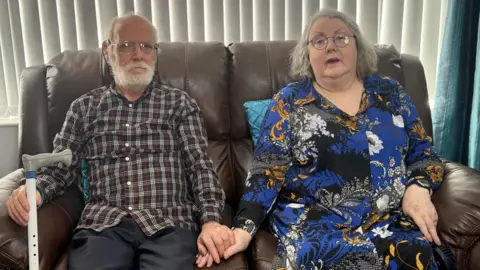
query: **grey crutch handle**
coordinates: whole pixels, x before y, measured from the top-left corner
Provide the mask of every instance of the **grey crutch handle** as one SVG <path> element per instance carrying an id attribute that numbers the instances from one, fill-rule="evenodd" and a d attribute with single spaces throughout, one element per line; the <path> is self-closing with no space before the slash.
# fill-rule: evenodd
<path id="1" fill-rule="evenodd" d="M 28 155 L 24 154 L 22 157 L 23 164 L 25 172 L 35 171 L 40 168 L 46 166 L 52 165 L 60 162 L 64 164 L 68 167 L 71 165 L 72 159 L 72 151 L 69 149 L 67 149 L 57 153 L 46 153 L 34 155 Z"/>

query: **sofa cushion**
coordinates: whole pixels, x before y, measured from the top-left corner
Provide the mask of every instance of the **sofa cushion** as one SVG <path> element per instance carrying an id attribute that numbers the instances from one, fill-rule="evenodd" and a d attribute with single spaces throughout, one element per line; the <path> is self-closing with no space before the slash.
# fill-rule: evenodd
<path id="1" fill-rule="evenodd" d="M 250 134 L 254 144 L 256 143 L 260 134 L 260 128 L 267 111 L 269 105 L 272 99 L 263 99 L 265 100 L 248 101 L 243 104 L 246 114 L 247 120 L 249 124 L 249 128 Z"/>

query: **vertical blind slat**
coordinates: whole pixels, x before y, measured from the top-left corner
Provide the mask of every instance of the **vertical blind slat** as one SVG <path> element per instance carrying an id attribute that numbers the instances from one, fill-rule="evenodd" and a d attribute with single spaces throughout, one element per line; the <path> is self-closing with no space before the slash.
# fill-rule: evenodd
<path id="1" fill-rule="evenodd" d="M 378 0 L 358 0 L 357 2 L 356 17 L 357 23 L 366 39 L 373 43 L 377 43 L 378 29 L 377 13 L 378 13 Z"/>
<path id="2" fill-rule="evenodd" d="M 156 0 L 152 2 L 152 22 L 157 29 L 158 40 L 163 42 L 170 41 L 170 27 L 169 4 L 169 0 Z"/>
<path id="3" fill-rule="evenodd" d="M 0 106 L 4 106 L 4 108 L 0 110 L 0 118 L 4 113 L 4 109 L 8 106 L 14 106 L 18 104 L 17 80 L 17 76 L 15 68 L 14 50 L 12 40 L 12 34 L 8 11 L 8 8 L 0 9 L 0 58 L 2 63 L 0 63 Z M 4 0 L 1 0 L 0 3 L 6 7 L 8 1 Z"/>
<path id="4" fill-rule="evenodd" d="M 319 7 L 319 1 L 317 0 L 303 0 L 302 5 L 302 29 L 308 24 L 310 20 L 312 15 L 313 15 L 318 11 Z M 297 1 L 299 0 L 294 0 Z"/>
<path id="5" fill-rule="evenodd" d="M 204 23 L 204 9 L 202 1 L 194 0 L 187 0 L 187 6 L 188 28 L 188 37 L 189 41 L 193 41 L 200 42 L 205 40 Z"/>
<path id="6" fill-rule="evenodd" d="M 0 53 L 0 118 L 5 118 L 9 116 L 7 113 L 8 109 L 9 109 L 9 105 L 7 101 L 7 97 L 5 81 L 4 74 L 4 65 L 2 60 L 2 56 Z"/>
<path id="7" fill-rule="evenodd" d="M 240 35 L 241 41 L 252 41 L 253 39 L 253 5 L 252 0 L 240 0 Z"/>
<path id="8" fill-rule="evenodd" d="M 204 16 L 205 24 L 205 41 L 224 41 L 224 27 L 222 23 L 223 21 L 223 0 L 204 0 L 204 10 L 205 18 Z"/>
<path id="9" fill-rule="evenodd" d="M 21 73 L 26 66 L 25 61 L 25 53 L 23 45 L 23 39 L 21 29 L 20 14 L 18 1 L 14 0 L 8 0 L 8 8 L 10 20 L 11 33 L 12 39 L 13 49 L 14 53 L 15 69 L 17 81 L 17 86 L 21 75 Z"/>
<path id="10" fill-rule="evenodd" d="M 270 27 L 269 22 L 269 1 L 263 0 L 253 0 L 253 39 L 256 41 L 265 41 L 269 40 Z"/>
<path id="11" fill-rule="evenodd" d="M 270 40 L 285 40 L 285 24 L 284 22 L 286 18 L 285 17 L 285 0 L 270 0 L 270 10 L 269 14 L 270 18 Z"/>
<path id="12" fill-rule="evenodd" d="M 97 22 L 98 36 L 99 46 L 101 46 L 101 42 L 109 38 L 107 32 L 110 25 L 113 19 L 118 16 L 117 9 L 117 0 L 96 0 L 95 5 L 97 13 Z"/>
<path id="13" fill-rule="evenodd" d="M 169 3 L 170 21 L 171 37 L 171 41 L 176 41 L 183 42 L 188 41 L 188 30 L 187 15 L 187 11 L 186 13 L 187 7 L 186 0 L 170 0 Z"/>
<path id="14" fill-rule="evenodd" d="M 152 17 L 151 6 L 152 8 L 152 2 L 149 0 L 134 0 L 134 7 L 135 13 L 137 13 L 145 17 L 149 20 L 151 21 Z M 157 0 L 153 0 L 155 1 Z"/>
<path id="15" fill-rule="evenodd" d="M 20 0 L 19 3 L 21 26 L 23 42 L 23 46 L 25 50 L 25 55 L 26 65 L 29 66 L 36 65 L 44 63 L 42 44 L 41 32 L 39 22 L 39 13 L 38 6 L 36 1 Z M 37 46 L 32 46 L 33 43 Z"/>
<path id="16" fill-rule="evenodd" d="M 356 21 L 356 1 L 348 0 L 339 0 L 338 3 L 338 10 L 346 14 L 353 20 Z"/>
<path id="17" fill-rule="evenodd" d="M 43 57 L 47 62 L 61 51 L 60 46 L 59 34 L 58 21 L 57 13 L 56 0 L 38 0 L 39 10 L 39 15 L 41 31 L 41 38 L 43 46 Z"/>
<path id="18" fill-rule="evenodd" d="M 129 12 L 134 12 L 135 10 L 133 0 L 117 0 L 118 15 L 121 16 Z M 153 1 L 152 4 L 152 6 L 154 2 L 158 2 L 157 1 Z M 153 12 L 154 8 L 152 11 Z"/>
<path id="19" fill-rule="evenodd" d="M 383 2 L 380 32 L 380 43 L 385 44 L 393 44 L 400 52 L 401 48 L 402 24 L 403 16 L 403 10 L 404 6 L 403 4 L 403 0 L 396 0 L 394 1 L 385 1 Z"/>
<path id="20" fill-rule="evenodd" d="M 404 9 L 402 29 L 401 45 L 401 49 L 402 53 L 406 53 L 415 55 L 419 55 L 420 49 L 420 43 L 422 20 L 422 7 L 423 9 L 422 1 L 414 0 L 405 0 L 404 5 Z"/>
<path id="21" fill-rule="evenodd" d="M 94 0 L 74 0 L 75 8 L 75 17 L 77 33 L 77 37 L 78 49 L 92 49 L 98 47 L 98 36 L 96 35 L 97 31 L 95 13 L 96 15 Z"/>
<path id="22" fill-rule="evenodd" d="M 438 4 L 438 0 L 424 0 L 423 4 L 422 21 L 421 37 L 420 52 L 420 59 L 425 67 L 425 73 L 427 82 L 427 86 L 430 94 L 434 92 L 436 85 L 437 56 L 438 45 L 439 25 L 439 18 L 438 14 L 440 14 L 441 8 Z"/>
<path id="23" fill-rule="evenodd" d="M 320 8 L 324 8 L 337 9 L 337 1 L 335 0 L 320 0 Z"/>
<path id="24" fill-rule="evenodd" d="M 300 38 L 302 31 L 302 9 L 298 8 L 298 0 L 285 0 L 285 23 L 284 21 L 285 27 L 285 40 L 295 40 Z"/>
<path id="25" fill-rule="evenodd" d="M 77 50 L 77 43 L 76 24 L 74 19 L 75 17 L 75 13 L 74 0 L 57 0 L 57 14 L 59 26 L 59 30 L 60 42 L 61 51 L 68 50 Z"/>
<path id="26" fill-rule="evenodd" d="M 224 14 L 224 22 L 223 20 L 225 35 L 225 44 L 229 44 L 236 41 L 240 41 L 240 23 L 239 0 L 223 0 Z"/>

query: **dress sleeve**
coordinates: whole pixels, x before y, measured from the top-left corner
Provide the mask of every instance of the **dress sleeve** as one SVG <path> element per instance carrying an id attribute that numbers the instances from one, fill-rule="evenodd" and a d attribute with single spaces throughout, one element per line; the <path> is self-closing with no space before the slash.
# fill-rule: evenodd
<path id="1" fill-rule="evenodd" d="M 235 218 L 232 227 L 246 230 L 253 236 L 256 232 L 274 203 L 277 197 L 284 185 L 286 172 L 291 162 L 292 157 L 290 153 L 292 136 L 289 124 L 287 107 L 289 106 L 283 98 L 285 88 L 272 99 L 260 130 L 260 134 L 254 152 L 253 164 L 248 174 L 244 193 L 239 203 L 239 207 Z"/>
<path id="2" fill-rule="evenodd" d="M 435 150 L 432 144 L 432 138 L 426 134 L 426 133 L 417 111 L 409 96 L 401 85 L 396 81 L 396 88 L 398 97 L 399 107 L 409 139 L 409 144 L 405 162 L 407 167 L 407 175 L 408 179 L 407 186 L 415 184 L 428 189 L 432 192 L 439 188 L 444 172 L 444 166 L 438 154 Z"/>

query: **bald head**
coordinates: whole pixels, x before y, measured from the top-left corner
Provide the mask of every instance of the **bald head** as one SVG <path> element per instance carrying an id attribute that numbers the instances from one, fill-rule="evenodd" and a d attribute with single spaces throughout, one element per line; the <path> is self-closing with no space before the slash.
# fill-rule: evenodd
<path id="1" fill-rule="evenodd" d="M 157 42 L 157 31 L 155 27 L 149 20 L 144 17 L 140 15 L 134 14 L 126 14 L 126 15 L 113 19 L 108 29 L 107 35 L 107 39 L 113 42 L 118 42 L 122 32 L 133 32 L 138 31 L 147 32 L 152 42 Z"/>
<path id="2" fill-rule="evenodd" d="M 126 93 L 142 93 L 153 79 L 154 69 L 157 57 L 157 41 L 156 30 L 152 23 L 142 16 L 133 14 L 129 14 L 113 20 L 109 28 L 107 35 L 108 41 L 102 44 L 102 48 L 105 58 L 111 69 L 116 85 L 116 90 Z"/>

